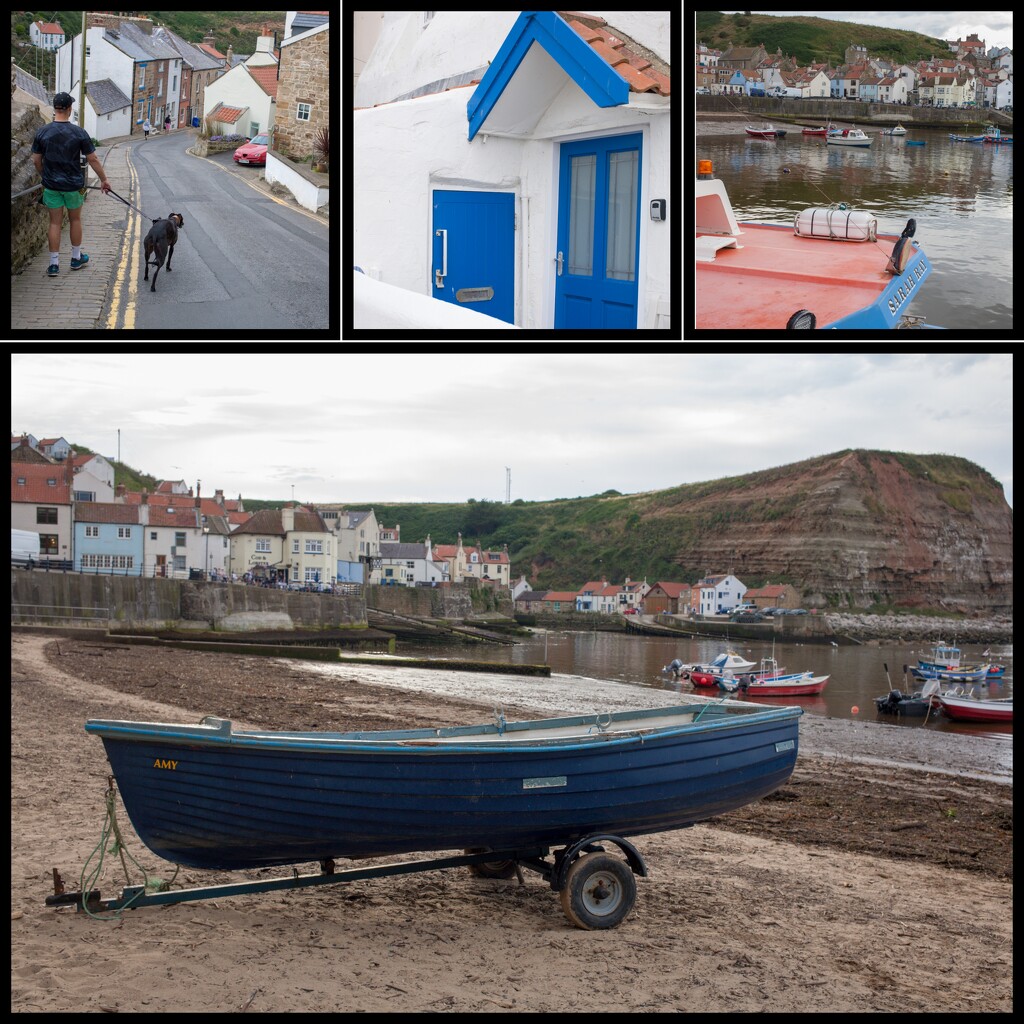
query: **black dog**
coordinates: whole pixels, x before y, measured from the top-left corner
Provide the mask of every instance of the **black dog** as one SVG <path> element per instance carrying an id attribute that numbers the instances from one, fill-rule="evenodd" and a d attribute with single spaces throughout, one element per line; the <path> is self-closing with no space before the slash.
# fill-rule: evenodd
<path id="1" fill-rule="evenodd" d="M 156 257 L 154 276 L 150 291 L 155 291 L 155 282 L 166 255 L 168 272 L 171 272 L 171 259 L 178 236 L 178 230 L 183 227 L 184 222 L 181 214 L 171 213 L 168 218 L 155 221 L 148 233 L 144 241 L 146 268 L 144 280 L 149 280 L 148 273 L 150 262 L 150 256 L 155 253 Z"/>

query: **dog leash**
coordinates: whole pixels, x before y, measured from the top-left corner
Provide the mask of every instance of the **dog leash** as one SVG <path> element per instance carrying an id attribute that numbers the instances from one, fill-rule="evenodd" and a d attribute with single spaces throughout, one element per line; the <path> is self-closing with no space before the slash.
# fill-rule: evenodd
<path id="1" fill-rule="evenodd" d="M 108 190 L 108 194 L 114 197 L 126 205 L 137 212 L 145 219 L 147 219 L 154 223 L 161 218 L 148 218 L 142 211 L 122 197 L 111 188 Z M 86 186 L 84 188 L 102 191 L 102 186 Z"/>

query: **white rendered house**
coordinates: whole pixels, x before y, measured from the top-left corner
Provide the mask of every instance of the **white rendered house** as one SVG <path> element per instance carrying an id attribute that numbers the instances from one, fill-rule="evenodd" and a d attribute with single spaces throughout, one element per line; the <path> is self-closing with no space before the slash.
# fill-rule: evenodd
<path id="1" fill-rule="evenodd" d="M 668 217 L 674 215 L 670 186 L 670 21 L 668 12 L 385 12 L 378 41 L 356 87 L 354 122 L 354 261 L 368 277 L 526 329 L 630 331 L 641 328 L 669 328 L 670 249 Z"/>

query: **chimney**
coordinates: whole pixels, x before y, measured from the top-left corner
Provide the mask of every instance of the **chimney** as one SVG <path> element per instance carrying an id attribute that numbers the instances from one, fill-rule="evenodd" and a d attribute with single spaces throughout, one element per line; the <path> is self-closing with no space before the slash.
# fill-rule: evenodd
<path id="1" fill-rule="evenodd" d="M 293 506 L 289 505 L 281 510 L 281 514 L 283 530 L 286 534 L 295 531 L 294 518 L 295 510 Z"/>
<path id="2" fill-rule="evenodd" d="M 116 484 L 115 493 L 115 500 L 122 502 L 124 502 L 126 493 L 126 486 L 124 483 Z"/>

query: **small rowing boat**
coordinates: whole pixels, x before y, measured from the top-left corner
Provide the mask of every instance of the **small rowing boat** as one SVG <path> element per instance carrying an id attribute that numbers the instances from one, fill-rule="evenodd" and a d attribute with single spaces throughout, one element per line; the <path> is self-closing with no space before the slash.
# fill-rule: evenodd
<path id="1" fill-rule="evenodd" d="M 197 869 L 240 869 L 323 860 L 481 847 L 503 852 L 573 842 L 592 835 L 632 836 L 684 827 L 756 800 L 781 786 L 792 773 L 797 751 L 799 709 L 693 699 L 672 707 L 545 719 L 448 728 L 336 733 L 244 730 L 221 718 L 206 718 L 197 725 L 88 720 L 85 731 L 101 738 L 128 815 L 140 839 L 158 856 Z"/>
<path id="2" fill-rule="evenodd" d="M 972 696 L 940 695 L 937 699 L 946 715 L 955 720 L 981 722 L 997 722 L 1012 723 L 1012 698 L 989 700 L 981 700 Z"/>
<path id="3" fill-rule="evenodd" d="M 786 130 L 773 128 L 770 124 L 766 123 L 759 127 L 745 126 L 745 130 L 748 136 L 765 139 L 773 139 L 777 137 L 784 137 L 786 134 Z"/>

